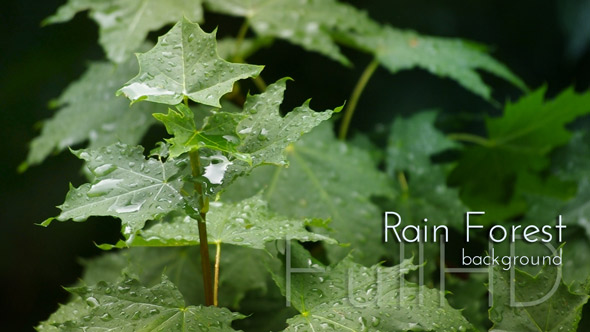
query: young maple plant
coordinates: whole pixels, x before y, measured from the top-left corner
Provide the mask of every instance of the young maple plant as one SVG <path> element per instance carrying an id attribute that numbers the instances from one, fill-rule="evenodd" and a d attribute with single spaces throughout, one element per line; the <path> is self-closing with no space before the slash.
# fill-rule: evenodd
<path id="1" fill-rule="evenodd" d="M 488 315 L 486 279 L 450 277 L 449 283 L 458 295 L 445 299 L 445 293 L 433 287 L 441 281 L 432 276 L 444 266 L 424 265 L 400 257 L 398 247 L 382 242 L 382 211 L 395 209 L 413 224 L 429 216 L 461 233 L 463 212 L 476 208 L 488 211 L 488 222 L 511 223 L 517 216 L 526 222 L 561 212 L 572 230 L 572 247 L 588 249 L 588 235 L 574 237 L 589 222 L 583 216 L 589 191 L 588 151 L 589 131 L 572 133 L 564 126 L 590 111 L 590 93 L 577 94 L 570 88 L 551 101 L 544 101 L 544 88 L 529 93 L 525 84 L 506 67 L 488 55 L 481 45 L 456 39 L 424 36 L 375 22 L 366 13 L 335 0 L 261 0 L 75 1 L 71 0 L 45 23 L 64 22 L 85 9 L 100 26 L 100 42 L 109 60 L 90 64 L 85 74 L 57 100 L 59 110 L 33 142 L 24 168 L 42 161 L 51 153 L 88 140 L 89 147 L 71 152 L 83 161 L 88 183 L 70 188 L 58 216 L 44 221 L 84 221 L 93 215 L 120 218 L 122 238 L 116 243 L 98 245 L 108 253 L 87 262 L 81 283 L 67 289 L 74 296 L 38 327 L 37 331 L 272 331 L 463 331 L 488 329 L 534 331 L 575 331 L 589 294 L 585 283 L 590 267 L 563 270 L 564 278 L 551 300 L 527 309 L 510 306 L 506 272 L 495 267 L 492 295 L 495 302 Z M 527 93 L 520 101 L 507 105 L 503 116 L 486 121 L 488 138 L 470 133 L 445 134 L 435 127 L 436 111 L 423 112 L 394 120 L 384 151 L 363 136 L 347 142 L 348 131 L 358 102 L 370 78 L 379 65 L 392 73 L 416 67 L 455 81 L 478 96 L 491 101 L 491 90 L 476 70 L 483 70 L 504 79 Z M 280 108 L 289 77 L 267 85 L 260 75 L 264 67 L 246 63 L 247 58 L 274 39 L 283 39 L 349 66 L 350 60 L 341 53 L 338 44 L 373 55 L 345 106 L 319 112 L 312 110 L 308 101 L 283 115 Z M 216 41 L 216 32 L 204 32 L 197 22 L 203 22 L 203 6 L 211 12 L 245 18 L 237 36 Z M 552 283 L 555 267 L 546 266 L 539 270 L 516 271 L 521 282 L 535 295 Z M 149 151 L 138 144 L 152 125 L 163 125 L 169 135 Z M 440 255 L 438 246 L 425 245 L 419 256 L 435 263 Z M 176 23 L 155 45 L 146 40 L 149 32 Z M 433 156 L 455 149 L 455 159 L 433 162 Z M 250 79 L 260 92 L 244 95 L 244 80 Z M 564 308 L 546 322 L 546 312 L 557 305 Z M 338 137 L 334 134 L 332 116 L 340 112 Z M 567 251 L 566 244 L 564 260 L 580 261 L 585 259 Z M 420 269 L 420 283 L 413 282 Z"/>

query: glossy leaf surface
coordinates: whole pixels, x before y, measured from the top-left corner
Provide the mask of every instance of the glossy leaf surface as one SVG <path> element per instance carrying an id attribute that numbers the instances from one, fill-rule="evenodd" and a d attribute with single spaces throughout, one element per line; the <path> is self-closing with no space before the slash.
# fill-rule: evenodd
<path id="1" fill-rule="evenodd" d="M 210 244 L 230 244 L 259 249 L 264 249 L 266 242 L 290 238 L 302 241 L 326 241 L 333 244 L 335 241 L 325 236 L 307 231 L 304 227 L 312 221 L 291 219 L 279 216 L 269 211 L 266 203 L 258 195 L 235 204 L 217 202 L 211 203 L 210 210 L 207 215 L 207 224 L 208 240 Z M 198 222 L 188 216 L 180 215 L 155 224 L 151 227 L 140 232 L 140 236 L 129 244 L 133 246 L 187 246 L 199 244 Z M 125 246 L 125 243 L 121 242 L 117 246 Z"/>
<path id="2" fill-rule="evenodd" d="M 546 266 L 538 275 L 534 277 L 517 270 L 516 275 L 514 301 L 523 303 L 532 302 L 539 300 L 537 304 L 530 306 L 510 306 L 510 279 L 507 272 L 495 267 L 493 286 L 494 305 L 490 310 L 490 320 L 495 324 L 489 331 L 576 331 L 578 323 L 581 317 L 582 306 L 587 302 L 589 296 L 585 294 L 578 294 L 572 293 L 560 278 L 561 275 L 557 273 L 557 268 L 553 266 Z M 554 284 L 557 283 L 558 287 L 552 292 Z M 541 301 L 547 293 L 548 299 Z"/>
<path id="3" fill-rule="evenodd" d="M 44 21 L 45 24 L 62 22 L 70 20 L 77 12 L 89 10 L 91 16 L 98 24 L 100 28 L 100 36 L 99 41 L 105 50 L 108 58 L 114 62 L 121 63 L 133 55 L 147 36 L 148 32 L 157 30 L 168 24 L 174 23 L 185 16 L 195 21 L 201 21 L 203 14 L 201 0 L 172 0 L 168 1 L 146 0 L 70 0 L 60 7 L 56 13 Z"/>
<path id="4" fill-rule="evenodd" d="M 488 143 L 466 148 L 457 166 L 451 174 L 449 180 L 452 184 L 460 186 L 462 199 L 473 208 L 491 210 L 492 204 L 510 204 L 521 198 L 513 196 L 515 182 L 525 173 L 533 176 L 548 168 L 550 161 L 548 154 L 555 148 L 566 144 L 571 137 L 571 132 L 564 126 L 578 117 L 590 113 L 590 93 L 579 94 L 570 89 L 564 91 L 552 100 L 544 100 L 545 89 L 541 88 L 513 104 L 508 104 L 502 117 L 487 119 Z M 527 207 L 521 207 L 514 212 L 509 212 L 509 216 L 522 212 Z"/>
<path id="5" fill-rule="evenodd" d="M 399 265 L 392 267 L 373 266 L 368 268 L 360 265 L 348 258 L 332 267 L 326 267 L 324 272 L 292 274 L 290 288 L 292 305 L 302 313 L 288 320 L 289 327 L 285 331 L 410 331 L 464 331 L 471 330 L 471 326 L 458 310 L 452 308 L 445 300 L 441 304 L 439 291 L 405 281 L 404 275 L 418 268 L 408 260 Z M 302 250 L 293 250 L 294 267 L 313 268 L 322 268 L 301 254 Z M 277 275 L 279 285 L 285 293 L 286 283 Z"/>
<path id="6" fill-rule="evenodd" d="M 132 147 L 122 144 L 116 144 L 96 150 L 81 150 L 74 152 L 78 158 L 85 160 L 90 171 L 95 177 L 93 181 L 76 188 L 71 188 L 64 203 L 59 207 L 62 211 L 57 220 L 64 221 L 70 219 L 77 221 L 83 221 L 92 216 L 113 216 L 121 219 L 123 226 L 123 234 L 127 237 L 133 237 L 136 231 L 142 228 L 146 221 L 166 214 L 177 209 L 183 208 L 185 203 L 181 191 L 183 184 L 183 172 L 188 164 L 183 160 L 164 162 L 152 158 L 146 159 L 143 154 L 143 147 Z"/>
<path id="7" fill-rule="evenodd" d="M 415 68 L 420 68 L 440 77 L 447 77 L 456 81 L 463 87 L 487 100 L 491 100 L 491 88 L 483 82 L 476 70 L 483 70 L 502 78 L 526 91 L 526 85 L 505 66 L 487 54 L 484 46 L 475 43 L 457 39 L 427 36 L 421 35 L 413 31 L 404 31 L 388 26 L 384 26 L 379 29 L 363 33 L 342 35 L 346 43 L 373 54 L 380 64 L 393 73 L 403 70 Z"/>
<path id="8" fill-rule="evenodd" d="M 372 195 L 392 196 L 386 175 L 377 170 L 374 161 L 367 152 L 343 142 L 337 140 L 331 130 L 330 125 L 326 124 L 319 127 L 305 136 L 298 142 L 288 147 L 289 168 L 263 167 L 254 171 L 251 176 L 239 181 L 227 192 L 225 197 L 236 199 L 253 194 L 266 187 L 264 195 L 269 202 L 271 209 L 285 215 L 294 217 L 331 219 L 329 226 L 334 231 L 327 234 L 342 243 L 349 243 L 354 247 L 362 247 L 363 251 L 358 253 L 358 259 L 366 262 L 375 263 L 386 251 L 382 243 L 382 234 L 378 231 L 382 226 L 382 212 L 369 200 Z M 346 247 L 336 246 L 327 247 L 330 258 L 336 260 L 345 256 L 350 249 Z"/>
<path id="9" fill-rule="evenodd" d="M 375 29 L 377 24 L 369 19 L 366 14 L 351 6 L 334 0 L 228 0 L 206 0 L 207 9 L 219 13 L 242 17 L 248 20 L 253 30 L 260 36 L 284 39 L 311 51 L 315 51 L 345 64 L 349 64 L 348 59 L 342 54 L 332 38 L 332 33 L 336 31 L 346 31 L 350 30 L 361 31 Z"/>
<path id="10" fill-rule="evenodd" d="M 111 64 L 100 62 L 92 63 L 80 79 L 69 86 L 53 105 L 59 109 L 51 119 L 44 122 L 41 134 L 31 142 L 31 149 L 27 158 L 27 164 L 32 165 L 40 163 L 52 152 L 57 152 L 85 141 L 89 141 L 89 148 L 95 148 L 112 144 L 119 141 L 128 144 L 137 144 L 155 121 L 150 114 L 166 110 L 157 105 L 149 104 L 141 104 L 130 107 L 124 98 L 115 97 L 115 90 L 128 79 L 134 73 L 137 62 L 134 58 L 115 66 Z"/>
<path id="11" fill-rule="evenodd" d="M 86 316 L 78 316 L 75 320 L 66 321 L 59 325 L 60 331 L 75 331 L 91 329 L 101 329 L 115 331 L 196 331 L 206 327 L 209 331 L 236 331 L 231 328 L 231 321 L 244 317 L 223 308 L 196 306 L 186 306 L 181 294 L 171 282 L 164 278 L 161 283 L 149 288 L 142 286 L 137 280 L 129 278 L 118 283 L 99 282 L 96 286 L 87 286 L 67 289 L 72 293 L 81 297 L 85 302 L 90 314 Z"/>
<path id="12" fill-rule="evenodd" d="M 401 215 L 404 223 L 416 223 L 427 219 L 432 223 L 438 225 L 443 224 L 452 226 L 461 231 L 463 227 L 463 215 L 469 209 L 462 203 L 457 190 L 447 186 L 446 181 L 447 169 L 446 165 L 431 163 L 431 157 L 449 149 L 456 148 L 457 144 L 444 136 L 434 125 L 436 113 L 431 111 L 416 114 L 409 118 L 397 118 L 392 125 L 386 152 L 386 168 L 391 178 L 396 182 L 401 193 L 392 203 L 393 210 Z"/>
<path id="13" fill-rule="evenodd" d="M 159 38 L 157 45 L 148 52 L 137 55 L 140 67 L 140 71 L 138 75 L 123 86 L 118 93 L 126 96 L 133 102 L 142 100 L 173 105 L 181 103 L 185 97 L 199 103 L 217 107 L 221 106 L 219 101 L 222 96 L 232 90 L 235 81 L 259 75 L 263 67 L 254 65 L 230 63 L 217 56 L 217 50 L 216 33 L 205 33 L 198 24 L 190 22 L 185 18 L 180 21 L 167 33 Z"/>

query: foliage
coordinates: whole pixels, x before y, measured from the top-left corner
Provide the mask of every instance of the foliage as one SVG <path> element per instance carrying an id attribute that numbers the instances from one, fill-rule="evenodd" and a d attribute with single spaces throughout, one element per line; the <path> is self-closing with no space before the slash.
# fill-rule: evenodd
<path id="1" fill-rule="evenodd" d="M 121 240 L 98 246 L 111 252 L 84 262 L 85 272 L 79 284 L 66 289 L 74 296 L 36 329 L 40 331 L 165 331 L 235 331 L 239 326 L 256 331 L 462 331 L 491 328 L 496 331 L 575 331 L 588 297 L 588 254 L 590 234 L 590 183 L 587 123 L 579 119 L 590 112 L 590 93 L 568 89 L 549 99 L 545 87 L 529 92 L 524 82 L 500 62 L 489 55 L 485 46 L 461 39 L 427 36 L 377 23 L 366 13 L 336 0 L 227 0 L 183 1 L 119 0 L 111 1 L 70 0 L 44 22 L 64 22 L 85 9 L 100 27 L 100 41 L 108 60 L 89 64 L 87 72 L 55 101 L 56 116 L 46 121 L 21 170 L 43 161 L 50 154 L 87 141 L 88 147 L 70 151 L 83 162 L 87 183 L 71 187 L 57 217 L 44 221 L 46 227 L 54 220 L 83 222 L 96 215 L 121 219 Z M 543 225 L 560 213 L 567 226 L 563 276 L 556 293 L 546 302 L 527 308 L 512 307 L 508 301 L 511 280 L 498 266 L 492 268 L 490 290 L 495 302 L 487 319 L 484 279 L 471 274 L 465 279 L 451 277 L 452 296 L 436 288 L 443 283 L 435 276 L 461 259 L 449 253 L 442 260 L 438 245 L 412 246 L 403 256 L 397 244 L 383 241 L 383 211 L 398 211 L 405 225 L 424 226 L 426 222 L 448 226 L 452 234 L 464 235 L 463 214 L 470 210 L 487 211 L 482 223 L 504 225 Z M 452 132 L 436 119 L 446 110 L 429 110 L 393 119 L 383 138 L 359 134 L 347 141 L 348 125 L 368 80 L 379 64 L 392 73 L 417 67 L 453 81 L 484 100 L 493 102 L 492 89 L 477 70 L 495 74 L 523 93 L 517 102 L 507 102 L 502 115 L 485 119 L 486 138 L 475 133 Z M 288 77 L 267 85 L 261 77 L 263 66 L 246 63 L 247 57 L 280 38 L 348 66 L 353 64 L 340 45 L 373 56 L 346 105 L 318 112 L 311 109 L 309 100 L 289 111 L 283 107 Z M 563 269 L 543 265 L 535 278 L 517 268 L 517 299 L 531 300 Z M 203 23 L 203 11 L 244 18 L 236 37 L 217 41 L 216 32 L 205 32 L 197 22 Z M 159 137 L 155 147 L 139 145 L 151 125 L 162 125 L 170 137 Z M 173 25 L 153 46 L 147 33 Z M 479 237 L 468 250 L 485 250 L 487 242 Z M 343 112 L 339 139 L 334 134 L 334 123 Z M 249 78 L 259 91 L 245 94 Z M 285 309 L 285 296 L 294 309 Z M 255 36 L 246 38 L 250 27 Z M 529 252 L 542 253 L 538 246 Z"/>
<path id="2" fill-rule="evenodd" d="M 90 10 L 90 16 L 100 25 L 100 42 L 105 50 L 108 58 L 117 63 L 121 63 L 131 56 L 145 38 L 150 31 L 157 30 L 166 25 L 177 21 L 184 16 L 197 21 L 202 20 L 203 12 L 200 1 L 175 0 L 164 3 L 150 0 L 128 0 L 106 1 L 74 0 L 63 5 L 55 14 L 44 21 L 45 24 L 64 22 L 70 20 L 78 11 Z"/>
<path id="3" fill-rule="evenodd" d="M 134 58 L 118 65 L 102 62 L 91 64 L 81 79 L 74 83 L 53 103 L 53 107 L 61 107 L 54 117 L 44 123 L 41 135 L 31 142 L 31 149 L 25 165 L 32 165 L 40 163 L 53 151 L 60 151 L 68 147 L 89 140 L 89 147 L 99 147 L 109 145 L 120 141 L 127 144 L 137 144 L 145 134 L 149 127 L 156 121 L 150 115 L 163 110 L 158 105 L 152 104 L 138 104 L 127 110 L 125 100 L 115 97 L 113 91 L 123 84 L 136 71 L 137 62 Z"/>
<path id="4" fill-rule="evenodd" d="M 231 91 L 234 81 L 258 75 L 262 69 L 258 66 L 241 64 L 231 64 L 217 56 L 215 33 L 207 34 L 197 25 L 184 18 L 178 23 L 165 35 L 160 38 L 156 46 L 148 52 L 138 55 L 138 59 L 141 70 L 137 76 L 122 87 L 119 91 L 132 101 L 144 100 L 173 105 L 180 103 L 184 97 L 201 104 L 220 107 L 219 99 L 226 93 Z"/>
<path id="5" fill-rule="evenodd" d="M 490 319 L 495 323 L 490 331 L 503 331 L 508 329 L 522 331 L 574 331 L 581 317 L 581 307 L 588 301 L 588 295 L 572 293 L 564 283 L 558 279 L 557 269 L 545 267 L 538 275 L 533 277 L 523 272 L 518 271 L 515 282 L 519 286 L 516 291 L 514 300 L 520 302 L 536 301 L 543 295 L 551 291 L 556 280 L 559 284 L 555 292 L 549 300 L 542 303 L 527 307 L 520 307 L 510 306 L 510 296 L 508 291 L 510 287 L 509 276 L 499 269 L 495 269 L 492 293 L 494 297 L 494 305 L 490 310 Z"/>
<path id="6" fill-rule="evenodd" d="M 164 278 L 158 285 L 148 288 L 144 287 L 136 280 L 129 278 L 121 282 L 112 284 L 100 281 L 96 286 L 86 286 L 67 289 L 72 293 L 82 298 L 83 302 L 75 301 L 68 306 L 61 307 L 63 311 L 75 310 L 79 308 L 87 314 L 83 316 L 72 315 L 76 318 L 62 321 L 56 317 L 53 323 L 59 330 L 66 331 L 85 330 L 89 328 L 98 329 L 107 329 L 115 331 L 159 330 L 174 331 L 190 331 L 205 328 L 210 331 L 236 331 L 231 328 L 231 321 L 244 317 L 238 314 L 232 313 L 227 309 L 201 306 L 185 306 L 182 296 L 172 283 Z"/>
<path id="7" fill-rule="evenodd" d="M 346 258 L 333 267 L 326 268 L 324 272 L 313 274 L 302 274 L 294 276 L 290 287 L 292 292 L 291 301 L 301 314 L 288 320 L 289 326 L 285 331 L 299 331 L 304 330 L 341 331 L 342 329 L 363 330 L 369 329 L 391 331 L 412 331 L 450 330 L 465 331 L 470 329 L 470 325 L 458 310 L 452 308 L 446 303 L 441 304 L 438 291 L 406 282 L 402 276 L 418 268 L 407 260 L 396 266 L 387 268 L 378 266 L 368 268 L 353 262 L 350 258 Z M 296 250 L 293 256 L 294 264 L 299 265 L 306 263 L 310 266 L 317 265 L 300 250 Z M 285 293 L 286 285 L 284 280 L 277 276 L 280 288 Z M 380 279 L 389 281 L 386 286 L 380 285 Z"/>
<path id="8" fill-rule="evenodd" d="M 481 145 L 467 149 L 450 177 L 451 182 L 461 185 L 463 199 L 470 204 L 483 209 L 487 208 L 486 202 L 499 203 L 518 203 L 519 197 L 509 194 L 514 192 L 514 184 L 516 180 L 528 174 L 537 175 L 549 165 L 548 154 L 556 147 L 566 144 L 572 135 L 564 126 L 578 117 L 590 113 L 590 93 L 577 94 L 570 88 L 551 101 L 543 102 L 545 89 L 541 88 L 513 104 L 507 104 L 502 118 L 489 118 L 486 122 L 489 138 Z M 480 176 L 482 169 L 489 176 Z M 522 212 L 522 208 L 510 213 Z M 483 194 L 481 188 L 487 188 Z"/>

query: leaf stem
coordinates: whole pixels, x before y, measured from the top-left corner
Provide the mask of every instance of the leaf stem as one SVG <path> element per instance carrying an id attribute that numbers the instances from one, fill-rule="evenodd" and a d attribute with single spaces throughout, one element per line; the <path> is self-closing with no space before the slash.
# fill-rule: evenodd
<path id="1" fill-rule="evenodd" d="M 399 171 L 397 175 L 398 175 L 398 180 L 400 184 L 400 188 L 401 187 L 404 194 L 407 194 L 409 190 L 407 179 L 404 172 L 403 171 Z"/>
<path id="2" fill-rule="evenodd" d="M 241 48 L 242 45 L 249 28 L 249 20 L 247 19 L 246 18 L 240 28 L 236 37 L 236 41 L 234 51 L 234 58 L 236 58 L 242 61 L 243 63 L 244 59 L 243 59 L 240 54 Z"/>
<path id="3" fill-rule="evenodd" d="M 262 92 L 266 91 L 267 87 L 267 85 L 263 78 L 259 75 L 259 76 L 252 78 L 253 83 L 254 83 L 259 91 Z"/>
<path id="4" fill-rule="evenodd" d="M 451 140 L 467 142 L 472 143 L 483 146 L 489 147 L 494 145 L 493 141 L 492 141 L 487 138 L 480 136 L 472 134 L 466 133 L 453 133 L 447 135 L 447 138 L 451 139 Z"/>
<path id="5" fill-rule="evenodd" d="M 214 305 L 213 294 L 213 289 L 211 281 L 211 264 L 209 255 L 207 231 L 206 226 L 206 217 L 209 207 L 209 199 L 203 195 L 203 189 L 201 184 L 197 180 L 194 184 L 194 188 L 198 195 L 198 200 L 200 219 L 198 223 L 201 262 L 203 275 L 202 274 L 203 280 L 205 296 L 205 302 L 207 306 Z M 189 153 L 190 162 L 193 176 L 195 179 L 199 177 L 201 168 L 198 150 L 194 150 Z"/>
<path id="6" fill-rule="evenodd" d="M 247 32 L 249 28 L 249 20 L 246 18 L 240 28 L 236 37 L 236 41 L 234 51 L 234 55 L 233 57 L 235 62 L 242 63 L 246 63 L 245 59 L 240 55 L 241 48 L 246 36 Z M 267 85 L 263 78 L 260 75 L 254 78 L 251 78 L 253 82 L 259 91 L 262 92 L 266 91 Z"/>
<path id="7" fill-rule="evenodd" d="M 215 261 L 214 282 L 214 290 L 213 288 L 214 293 L 213 304 L 214 306 L 218 306 L 218 299 L 219 277 L 220 260 L 221 254 L 221 244 L 220 242 L 216 242 L 216 252 Z"/>
<path id="8" fill-rule="evenodd" d="M 355 86 L 351 95 L 350 99 L 345 108 L 344 115 L 340 126 L 339 137 L 340 140 L 345 140 L 347 135 L 351 120 L 359 100 L 368 82 L 380 64 L 376 58 L 369 63 L 361 75 Z"/>

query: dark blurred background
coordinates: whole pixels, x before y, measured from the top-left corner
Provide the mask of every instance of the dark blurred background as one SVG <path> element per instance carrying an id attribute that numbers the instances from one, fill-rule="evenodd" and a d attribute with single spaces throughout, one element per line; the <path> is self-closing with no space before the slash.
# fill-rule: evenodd
<path id="1" fill-rule="evenodd" d="M 17 174 L 16 168 L 26 157 L 28 144 L 38 133 L 38 122 L 53 115 L 46 105 L 83 72 L 88 62 L 105 58 L 97 41 L 97 26 L 82 12 L 69 23 L 40 28 L 41 20 L 54 12 L 65 0 L 25 1 L 2 1 L 0 12 L 0 113 L 3 150 L 0 177 L 1 182 L 0 211 L 0 314 L 3 331 L 30 331 L 37 322 L 47 318 L 68 295 L 60 286 L 73 284 L 81 274 L 79 259 L 91 257 L 100 253 L 93 243 L 113 241 L 118 237 L 118 221 L 94 218 L 85 223 L 57 222 L 46 228 L 34 225 L 58 213 L 56 206 L 63 202 L 69 181 L 77 186 L 84 181 L 79 171 L 81 163 L 68 153 L 61 153 L 22 174 Z M 506 64 L 532 88 L 548 84 L 550 96 L 573 83 L 578 91 L 588 89 L 590 82 L 590 0 L 531 1 L 463 0 L 434 1 L 420 0 L 350 0 L 355 6 L 367 9 L 373 18 L 397 27 L 413 29 L 425 34 L 466 38 L 488 44 L 495 57 Z M 365 132 L 379 140 L 380 132 L 395 116 L 427 108 L 440 108 L 449 123 L 475 124 L 486 114 L 498 114 L 501 110 L 467 92 L 452 81 L 437 78 L 419 70 L 403 72 L 394 76 L 381 68 L 372 79 L 359 104 L 353 130 Z M 267 65 L 263 75 L 268 83 L 286 75 L 295 78 L 287 94 L 286 109 L 312 96 L 314 109 L 331 108 L 343 103 L 370 57 L 348 50 L 344 50 L 357 66 L 346 68 L 319 55 L 305 52 L 287 43 L 279 41 L 251 58 L 250 62 Z M 205 30 L 209 31 L 219 25 L 219 36 L 235 34 L 241 22 L 237 19 L 206 14 Z M 519 92 L 508 84 L 491 76 L 483 76 L 494 89 L 494 99 L 500 102 L 519 97 Z M 161 135 L 163 131 L 156 129 L 151 133 Z"/>

